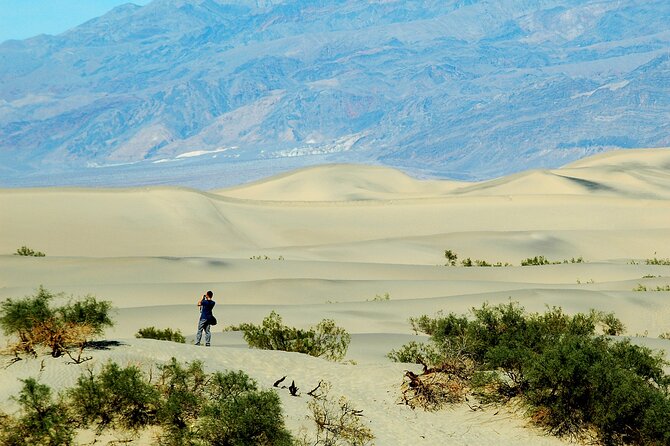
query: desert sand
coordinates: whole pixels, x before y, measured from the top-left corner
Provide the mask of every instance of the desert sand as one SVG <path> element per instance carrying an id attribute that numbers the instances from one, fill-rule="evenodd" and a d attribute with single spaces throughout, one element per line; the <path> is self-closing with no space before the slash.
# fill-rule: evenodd
<path id="1" fill-rule="evenodd" d="M 670 266 L 645 265 L 645 259 L 670 257 L 670 149 L 613 151 L 553 170 L 535 170 L 485 182 L 421 181 L 389 168 L 353 165 L 324 165 L 225 190 L 208 191 L 163 187 L 123 189 L 73 189 L 61 188 L 0 190 L 0 299 L 32 295 L 38 286 L 76 296 L 92 295 L 113 302 L 115 326 L 105 332 L 105 339 L 122 342 L 119 347 L 91 352 L 93 359 L 81 365 L 67 364 L 68 358 L 25 359 L 0 370 L 0 408 L 11 412 L 17 405 L 10 397 L 20 390 L 19 378 L 33 376 L 56 389 L 71 386 L 85 367 L 98 366 L 109 360 L 148 367 L 174 356 L 181 361 L 203 360 L 207 370 L 243 370 L 265 387 L 285 375 L 305 392 L 324 380 L 332 382 L 332 395 L 346 395 L 362 411 L 378 445 L 559 445 L 568 441 L 548 436 L 511 411 L 473 411 L 466 405 L 429 413 L 398 404 L 404 370 L 420 370 L 417 365 L 392 363 L 384 355 L 416 337 L 407 318 L 441 311 L 463 313 L 484 303 L 518 302 L 531 311 L 542 311 L 548 306 L 561 306 L 567 313 L 586 312 L 591 308 L 616 313 L 636 342 L 669 352 L 670 342 L 657 337 L 670 329 L 670 292 L 633 292 L 638 283 L 651 287 L 670 285 Z M 329 317 L 353 335 L 345 362 L 336 363 L 295 353 L 249 350 L 239 333 L 221 333 L 222 326 L 247 322 L 258 323 L 274 309 L 292 326 L 307 327 Z M 207 290 L 213 290 L 219 324 L 213 331 L 213 346 L 208 348 L 192 346 L 198 315 L 196 300 Z M 311 424 L 306 418 L 308 396 L 291 397 L 286 390 L 280 390 L 288 428 L 295 433 Z M 138 329 L 149 326 L 178 329 L 187 336 L 187 344 L 133 338 Z M 445 266 L 444 250 L 455 251 L 460 257 L 512 264 L 509 268 Z M 582 257 L 585 263 L 521 267 L 521 259 L 540 255 L 554 261 Z M 40 259 L 11 255 L 23 244 L 48 254 Z M 151 438 L 145 435 L 134 444 L 146 444 Z M 389 300 L 372 300 L 388 293 Z"/>

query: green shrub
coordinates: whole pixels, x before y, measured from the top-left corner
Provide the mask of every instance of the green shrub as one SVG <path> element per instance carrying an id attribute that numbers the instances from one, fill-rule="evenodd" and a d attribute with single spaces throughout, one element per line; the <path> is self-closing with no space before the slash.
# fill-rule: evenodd
<path id="1" fill-rule="evenodd" d="M 536 266 L 547 265 L 551 263 L 543 256 L 534 256 L 536 257 L 526 259 L 521 261 L 521 266 Z"/>
<path id="2" fill-rule="evenodd" d="M 656 286 L 656 288 L 652 288 L 645 286 L 641 284 L 637 284 L 639 285 L 632 290 L 635 291 L 658 291 L 670 291 L 670 285 L 660 286 Z"/>
<path id="3" fill-rule="evenodd" d="M 387 292 L 382 295 L 376 294 L 374 298 L 370 299 L 365 300 L 369 302 L 374 302 L 389 301 L 390 299 L 390 293 Z"/>
<path id="4" fill-rule="evenodd" d="M 188 444 L 194 437 L 193 426 L 206 399 L 206 390 L 207 376 L 204 371 L 202 362 L 198 361 L 183 366 L 173 357 L 171 361 L 159 367 L 160 373 L 157 386 L 162 398 L 162 403 L 158 413 L 158 420 L 164 428 L 164 434 L 161 438 L 161 444 L 170 445 Z"/>
<path id="5" fill-rule="evenodd" d="M 39 251 L 35 251 L 32 249 L 24 245 L 20 249 L 19 247 L 13 255 L 26 256 L 41 257 L 45 257 L 45 253 Z"/>
<path id="6" fill-rule="evenodd" d="M 652 422 L 658 414 L 649 411 L 663 410 L 665 418 L 670 415 L 670 401 L 667 396 L 668 382 L 663 372 L 664 360 L 647 349 L 624 342 L 614 343 L 603 337 L 566 336 L 557 340 L 529 363 L 528 378 L 529 390 L 525 396 L 536 414 L 541 413 L 541 423 L 551 431 L 560 435 L 576 435 L 588 428 L 594 428 L 603 444 L 666 444 L 670 436 L 670 424 L 665 419 Z"/>
<path id="7" fill-rule="evenodd" d="M 164 431 L 158 442 L 163 445 L 201 444 L 206 445 L 275 445 L 280 446 L 293 444 L 290 433 L 285 429 L 279 397 L 271 390 L 263 391 L 257 389 L 257 384 L 242 372 L 217 372 L 209 376 L 204 372 L 202 363 L 198 361 L 182 366 L 173 357 L 170 362 L 160 367 L 160 374 L 157 387 L 161 395 L 162 403 L 157 417 Z"/>
<path id="8" fill-rule="evenodd" d="M 19 299 L 10 298 L 0 304 L 0 326 L 6 335 L 14 336 L 18 339 L 14 350 L 35 353 L 36 346 L 44 346 L 50 348 L 52 357 L 59 357 L 71 347 L 76 346 L 83 348 L 87 340 L 103 333 L 105 327 L 114 325 L 109 316 L 111 308 L 111 303 L 106 301 L 97 301 L 93 296 L 87 296 L 82 300 L 72 302 L 60 307 L 51 307 L 51 301 L 56 297 L 63 297 L 52 293 L 40 286 L 35 295 Z"/>
<path id="9" fill-rule="evenodd" d="M 521 261 L 521 266 L 537 266 L 553 264 L 553 265 L 558 264 L 564 264 L 573 263 L 571 264 L 580 263 L 584 263 L 583 257 L 572 258 L 569 260 L 565 259 L 562 261 L 551 261 L 547 259 L 543 256 L 536 256 L 534 257 L 525 259 Z"/>
<path id="10" fill-rule="evenodd" d="M 444 255 L 447 260 L 447 265 L 454 266 L 456 265 L 456 262 L 458 258 L 458 255 L 454 252 L 450 250 L 445 250 Z"/>
<path id="11" fill-rule="evenodd" d="M 307 330 L 299 329 L 283 325 L 281 316 L 273 311 L 263 320 L 261 326 L 247 323 L 225 329 L 231 331 L 242 331 L 245 341 L 253 348 L 272 350 L 278 350 L 302 353 L 335 361 L 339 361 L 345 356 L 350 340 L 350 335 L 342 328 L 336 326 L 333 320 L 327 319 L 322 320 L 318 325 Z"/>
<path id="12" fill-rule="evenodd" d="M 16 401 L 20 404 L 20 411 L 17 418 L 6 415 L 0 415 L 0 443 L 4 446 L 34 445 L 55 446 L 69 445 L 73 443 L 74 429 L 69 418 L 66 406 L 61 401 L 55 402 L 51 394 L 51 389 L 47 386 L 39 383 L 33 378 L 22 380 L 23 386 Z"/>
<path id="13" fill-rule="evenodd" d="M 108 427 L 120 427 L 126 429 L 138 430 L 152 423 L 159 404 L 157 391 L 144 377 L 141 371 L 137 367 L 131 366 L 122 369 L 115 363 L 107 363 L 96 377 L 90 370 L 87 375 L 80 376 L 75 387 L 67 391 L 71 408 L 77 415 L 81 428 L 96 424 L 99 432 Z"/>
<path id="14" fill-rule="evenodd" d="M 596 334 L 599 328 L 605 335 L 620 335 L 624 329 L 623 324 L 611 313 L 592 311 L 587 314 L 566 315 L 560 308 L 552 308 L 542 314 L 525 312 L 518 304 L 511 303 L 472 309 L 473 318 L 451 314 L 445 316 L 441 314 L 434 318 L 423 316 L 410 320 L 415 331 L 430 334 L 431 340 L 427 347 L 411 343 L 388 355 L 395 360 L 415 359 L 422 364 L 429 357 L 433 371 L 440 371 L 456 357 L 473 359 L 476 372 L 469 377 L 472 393 L 485 403 L 506 400 L 517 394 L 528 404 L 534 420 L 558 435 L 576 435 L 592 429 L 603 444 L 666 444 L 670 436 L 670 400 L 668 396 L 670 381 L 663 368 L 667 365 L 660 355 L 626 342 L 616 342 L 605 336 Z M 426 351 L 438 352 L 437 357 L 426 355 Z"/>
<path id="15" fill-rule="evenodd" d="M 461 261 L 462 266 L 465 267 L 472 267 L 473 265 L 473 261 L 469 257 Z"/>
<path id="16" fill-rule="evenodd" d="M 435 344 L 419 343 L 411 340 L 409 343 L 404 345 L 398 350 L 393 350 L 387 354 L 387 357 L 395 362 L 426 364 L 434 364 L 440 361 L 443 357 L 442 353 L 435 348 Z"/>
<path id="17" fill-rule="evenodd" d="M 243 372 L 216 372 L 210 375 L 204 371 L 202 361 L 183 364 L 173 358 L 168 362 L 158 367 L 159 373 L 154 383 L 136 367 L 130 366 L 123 369 L 114 363 L 107 363 L 97 375 L 90 371 L 79 378 L 76 386 L 66 392 L 71 410 L 80 427 L 95 425 L 99 434 L 108 428 L 137 430 L 149 426 L 161 428 L 157 440 L 159 445 L 259 445 L 288 446 L 293 444 L 293 439 L 285 427 L 279 398 L 272 390 L 259 390 L 256 383 Z"/>
<path id="18" fill-rule="evenodd" d="M 663 258 L 659 259 L 655 257 L 652 259 L 646 259 L 645 262 L 648 265 L 663 265 L 665 266 L 670 265 L 670 259 L 668 258 Z"/>
<path id="19" fill-rule="evenodd" d="M 226 373 L 216 372 L 212 377 L 207 387 L 208 398 L 206 403 L 202 406 L 197 428 L 198 435 L 206 444 L 219 445 L 242 445 L 246 444 L 263 445 L 289 446 L 293 444 L 291 436 L 284 426 L 281 408 L 280 399 L 274 391 L 268 390 L 258 390 L 256 383 L 241 371 Z"/>
<path id="20" fill-rule="evenodd" d="M 135 335 L 136 338 L 140 338 L 162 340 L 171 341 L 179 343 L 185 343 L 185 338 L 182 334 L 180 330 L 173 330 L 169 328 L 163 329 L 157 329 L 153 326 L 140 329 Z"/>

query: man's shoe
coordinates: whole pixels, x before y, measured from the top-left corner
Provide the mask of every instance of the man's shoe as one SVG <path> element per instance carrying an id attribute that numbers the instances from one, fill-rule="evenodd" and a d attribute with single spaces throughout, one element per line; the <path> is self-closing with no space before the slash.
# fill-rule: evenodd
<path id="1" fill-rule="evenodd" d="M 211 344 L 207 343 L 204 345 L 209 347 L 210 345 Z"/>
<path id="2" fill-rule="evenodd" d="M 198 343 L 193 344 L 196 346 L 200 346 L 202 344 Z"/>

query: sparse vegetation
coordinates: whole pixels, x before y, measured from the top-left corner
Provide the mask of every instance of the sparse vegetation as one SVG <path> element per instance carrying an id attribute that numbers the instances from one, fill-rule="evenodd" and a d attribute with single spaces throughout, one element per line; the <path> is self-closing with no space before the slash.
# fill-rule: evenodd
<path id="1" fill-rule="evenodd" d="M 303 353 L 313 356 L 338 361 L 344 358 L 350 341 L 350 336 L 343 328 L 336 326 L 333 320 L 325 319 L 315 326 L 305 330 L 287 326 L 283 324 L 281 316 L 273 311 L 264 320 L 260 326 L 249 323 L 244 323 L 238 326 L 227 327 L 226 331 L 242 331 L 245 340 L 250 347 L 271 350 L 279 350 Z"/>
<path id="2" fill-rule="evenodd" d="M 52 446 L 71 445 L 76 431 L 68 418 L 68 411 L 65 403 L 59 400 L 55 401 L 49 387 L 39 383 L 34 378 L 28 378 L 23 381 L 23 386 L 16 400 L 21 407 L 16 417 L 0 413 L 0 444 L 4 446 L 13 446 L 36 445 Z"/>
<path id="3" fill-rule="evenodd" d="M 647 259 L 645 261 L 646 265 L 662 265 L 666 266 L 670 265 L 670 258 L 660 258 L 653 257 L 655 258 Z"/>
<path id="4" fill-rule="evenodd" d="M 309 417 L 313 420 L 317 427 L 316 438 L 312 441 L 304 438 L 299 442 L 300 446 L 337 446 L 341 445 L 364 446 L 370 443 L 375 438 L 371 430 L 361 422 L 362 410 L 355 409 L 349 400 L 342 396 L 336 400 L 328 395 L 331 389 L 330 383 L 320 383 L 322 391 L 320 395 L 311 395 L 315 397 L 307 403 L 310 413 Z"/>
<path id="5" fill-rule="evenodd" d="M 96 376 L 91 369 L 85 374 L 79 377 L 75 387 L 67 391 L 68 399 L 71 409 L 79 423 L 79 427 L 90 427 L 95 425 L 98 433 L 108 428 L 122 428 L 136 431 L 152 423 L 159 407 L 159 395 L 157 389 L 149 383 L 139 368 L 132 366 L 122 368 L 115 363 L 109 362 Z"/>
<path id="6" fill-rule="evenodd" d="M 180 330 L 173 330 L 169 328 L 163 329 L 158 329 L 152 326 L 140 329 L 135 335 L 136 338 L 140 338 L 162 340 L 170 341 L 180 343 L 185 343 L 185 338 L 182 334 Z"/>
<path id="7" fill-rule="evenodd" d="M 43 287 L 39 287 L 35 295 L 19 299 L 10 298 L 0 304 L 0 326 L 6 335 L 14 336 L 17 340 L 13 348 L 15 352 L 23 352 L 36 354 L 36 348 L 40 346 L 49 347 L 52 357 L 58 357 L 69 352 L 69 348 L 79 348 L 80 352 L 91 338 L 103 334 L 105 327 L 114 325 L 109 316 L 111 308 L 111 303 L 107 301 L 98 301 L 94 296 L 87 296 L 80 300 L 70 302 L 64 306 L 52 307 L 51 302 L 57 297 L 64 297 L 50 292 Z"/>
<path id="8" fill-rule="evenodd" d="M 670 291 L 670 285 L 652 287 L 648 287 L 644 285 L 640 284 L 638 284 L 634 289 L 633 287 L 633 291 L 640 291 L 644 292 L 649 291 Z"/>
<path id="9" fill-rule="evenodd" d="M 370 299 L 368 299 L 365 301 L 372 302 L 389 301 L 390 299 L 390 293 L 387 292 L 382 295 L 376 294 L 374 298 Z"/>
<path id="10" fill-rule="evenodd" d="M 255 256 L 252 256 L 248 259 L 255 260 L 273 260 L 272 258 L 266 255 L 257 255 L 259 256 L 253 255 Z M 286 259 L 281 255 L 279 256 L 278 256 L 276 260 L 279 260 L 282 261 Z"/>
<path id="11" fill-rule="evenodd" d="M 463 267 L 471 267 L 475 266 L 480 267 L 503 267 L 514 266 L 507 262 L 499 262 L 492 263 L 485 260 L 481 260 L 477 259 L 474 260 L 469 257 L 460 262 Z M 458 257 L 456 253 L 451 250 L 446 250 L 444 254 L 447 261 L 446 266 L 456 266 Z"/>
<path id="12" fill-rule="evenodd" d="M 424 375 L 408 376 L 406 401 L 421 401 L 422 391 L 424 400 L 418 407 L 434 408 L 455 399 L 465 391 L 481 404 L 518 399 L 526 405 L 533 420 L 554 434 L 573 436 L 594 432 L 602 444 L 661 445 L 670 442 L 670 397 L 670 378 L 662 370 L 666 364 L 661 355 L 625 341 L 615 342 L 605 335 L 620 335 L 624 325 L 611 313 L 592 311 L 587 314 L 566 315 L 560 308 L 552 308 L 543 314 L 526 312 L 516 303 L 495 306 L 485 305 L 472 311 L 472 318 L 452 314 L 410 319 L 413 329 L 431 335 L 427 347 L 408 345 L 392 355 L 399 359 L 418 358 L 417 362 L 424 364 Z M 470 360 L 474 365 L 470 368 L 466 367 Z"/>
<path id="13" fill-rule="evenodd" d="M 455 266 L 458 258 L 457 254 L 451 250 L 445 250 L 444 254 L 446 259 L 447 259 L 447 265 L 454 266 Z"/>
<path id="14" fill-rule="evenodd" d="M 157 442 L 161 445 L 259 445 L 290 446 L 294 441 L 284 425 L 280 400 L 272 390 L 259 390 L 256 383 L 242 372 L 216 372 L 210 375 L 204 372 L 202 363 L 198 362 L 182 365 L 173 358 L 167 364 L 160 366 L 158 380 L 154 382 L 135 366 L 123 368 L 114 363 L 107 363 L 97 375 L 91 371 L 79 378 L 75 387 L 66 390 L 58 402 L 54 402 L 49 387 L 38 383 L 33 379 L 26 379 L 18 400 L 22 406 L 18 416 L 0 415 L 0 444 L 10 446 L 32 444 L 60 446 L 72 444 L 76 428 L 96 427 L 97 435 L 112 429 L 116 432 L 129 432 L 135 434 L 140 430 L 152 426 L 158 428 Z"/>
<path id="15" fill-rule="evenodd" d="M 45 253 L 38 251 L 36 251 L 24 245 L 25 246 L 19 247 L 13 255 L 24 256 L 41 257 L 45 257 L 46 255 Z"/>
<path id="16" fill-rule="evenodd" d="M 572 264 L 579 263 L 584 263 L 584 260 L 582 256 L 576 258 L 566 259 L 559 261 L 552 261 L 548 260 L 545 256 L 536 256 L 531 258 L 527 258 L 521 261 L 521 266 L 535 266 L 563 264 L 567 264 L 572 263 Z"/>

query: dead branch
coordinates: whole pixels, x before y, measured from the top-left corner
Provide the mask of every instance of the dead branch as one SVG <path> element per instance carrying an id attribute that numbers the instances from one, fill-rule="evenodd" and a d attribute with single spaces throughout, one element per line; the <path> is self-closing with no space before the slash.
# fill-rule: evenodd
<path id="1" fill-rule="evenodd" d="M 295 386 L 295 382 L 293 380 L 291 386 L 288 388 L 291 395 L 292 396 L 300 396 L 296 393 L 298 392 L 299 388 Z"/>
<path id="2" fill-rule="evenodd" d="M 315 393 L 321 386 L 323 382 L 324 381 L 319 381 L 318 385 L 313 389 L 306 394 L 317 399 L 321 397 L 323 395 L 316 395 Z"/>

